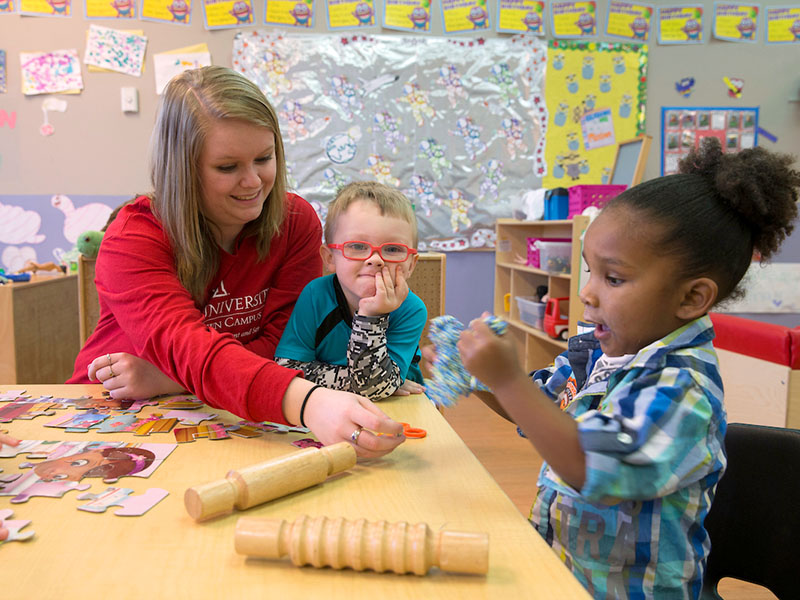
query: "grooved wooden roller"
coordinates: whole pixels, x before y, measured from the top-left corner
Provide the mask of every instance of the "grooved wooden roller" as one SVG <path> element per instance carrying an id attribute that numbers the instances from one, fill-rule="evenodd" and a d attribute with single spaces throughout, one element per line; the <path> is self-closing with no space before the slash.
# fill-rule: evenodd
<path id="1" fill-rule="evenodd" d="M 327 566 L 337 569 L 348 567 L 358 571 L 369 569 L 379 572 L 412 573 L 423 576 L 434 566 L 449 572 L 477 574 L 487 574 L 489 534 L 448 531 L 433 532 L 425 523 L 410 525 L 405 522 L 389 523 L 385 521 L 369 522 L 363 519 L 352 521 L 341 518 L 331 519 L 324 517 L 312 518 L 302 515 L 292 523 L 279 519 L 243 517 L 238 520 L 235 533 L 235 548 L 237 553 L 254 557 L 278 559 L 288 555 L 295 565 Z"/>
<path id="2" fill-rule="evenodd" d="M 195 520 L 200 521 L 229 513 L 235 508 L 243 510 L 323 482 L 331 475 L 348 469 L 356 465 L 356 453 L 354 447 L 346 441 L 320 448 L 308 448 L 282 456 L 276 459 L 229 472 L 224 479 L 186 489 L 184 498 L 186 509 Z"/>

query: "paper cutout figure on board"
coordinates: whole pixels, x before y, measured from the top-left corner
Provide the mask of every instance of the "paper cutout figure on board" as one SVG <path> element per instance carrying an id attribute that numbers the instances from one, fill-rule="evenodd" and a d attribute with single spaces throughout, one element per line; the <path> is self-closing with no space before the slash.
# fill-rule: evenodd
<path id="1" fill-rule="evenodd" d="M 58 194 L 51 197 L 51 205 L 65 214 L 65 220 L 63 231 L 64 236 L 70 243 L 75 244 L 80 234 L 88 230 L 101 230 L 106 224 L 113 208 L 101 203 L 91 203 L 80 207 L 76 209 L 71 199 L 67 195 Z"/>

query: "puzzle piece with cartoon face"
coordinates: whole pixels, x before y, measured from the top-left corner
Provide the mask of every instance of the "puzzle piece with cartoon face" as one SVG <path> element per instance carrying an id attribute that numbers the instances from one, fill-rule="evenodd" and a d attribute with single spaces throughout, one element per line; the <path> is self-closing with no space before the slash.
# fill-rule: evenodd
<path id="1" fill-rule="evenodd" d="M 72 490 L 78 490 L 82 491 L 90 488 L 91 484 L 80 484 L 76 481 L 44 481 L 35 473 L 31 471 L 24 474 L 12 482 L 3 484 L 0 488 L 0 496 L 15 496 L 9 501 L 14 504 L 25 502 L 31 497 L 38 496 L 60 498 L 66 493 Z"/>
<path id="2" fill-rule="evenodd" d="M 209 413 L 181 410 L 172 410 L 165 414 L 165 418 L 172 418 L 177 419 L 181 425 L 198 425 L 201 421 L 212 420 L 218 416 L 216 413 Z"/>
<path id="3" fill-rule="evenodd" d="M 169 491 L 159 488 L 150 488 L 140 495 L 132 495 L 134 490 L 130 489 L 110 486 L 103 492 L 98 494 L 86 493 L 78 496 L 76 500 L 90 500 L 92 501 L 77 507 L 81 510 L 98 513 L 105 512 L 108 507 L 115 506 L 122 507 L 113 513 L 118 516 L 141 516 L 166 497 Z"/>

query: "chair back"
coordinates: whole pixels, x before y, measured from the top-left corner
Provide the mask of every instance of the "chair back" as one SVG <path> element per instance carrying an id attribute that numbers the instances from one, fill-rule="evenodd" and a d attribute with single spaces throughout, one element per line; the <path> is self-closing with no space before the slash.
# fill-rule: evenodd
<path id="1" fill-rule="evenodd" d="M 795 547 L 800 537 L 800 430 L 735 423 L 728 425 L 725 439 L 728 467 L 718 485 L 715 497 L 704 524 L 712 541 L 704 582 L 703 598 L 720 598 L 716 591 L 720 578 L 729 577 L 766 587 L 780 599 L 797 598 L 800 593 L 800 564 Z"/>
<path id="2" fill-rule="evenodd" d="M 82 254 L 79 259 L 78 266 L 79 308 L 79 320 L 80 342 L 81 348 L 95 328 L 99 319 L 99 300 L 94 280 L 95 278 L 95 265 L 96 259 L 84 257 Z"/>

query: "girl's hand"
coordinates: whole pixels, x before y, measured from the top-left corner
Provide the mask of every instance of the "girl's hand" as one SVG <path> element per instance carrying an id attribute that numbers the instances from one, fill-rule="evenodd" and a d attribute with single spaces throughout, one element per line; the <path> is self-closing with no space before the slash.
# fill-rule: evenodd
<path id="1" fill-rule="evenodd" d="M 358 313 L 365 316 L 376 316 L 390 313 L 398 308 L 405 300 L 409 292 L 408 284 L 402 272 L 399 268 L 395 270 L 394 281 L 389 267 L 384 266 L 381 271 L 375 275 L 376 294 L 372 297 L 362 298 L 359 302 Z"/>
<path id="2" fill-rule="evenodd" d="M 304 422 L 312 431 L 320 442 L 326 445 L 346 441 L 354 445 L 358 456 L 370 458 L 380 457 L 390 452 L 405 440 L 402 425 L 392 420 L 369 400 L 356 394 L 322 388 L 318 388 L 309 396 L 304 415 Z M 356 442 L 353 438 L 355 431 L 361 431 L 356 436 Z"/>
<path id="3" fill-rule="evenodd" d="M 497 336 L 481 318 L 470 322 L 469 327 L 462 332 L 457 345 L 464 367 L 479 380 L 491 389 L 495 389 L 500 384 L 507 383 L 521 375 L 527 377 L 520 364 L 512 336 L 508 335 Z M 485 312 L 482 317 L 489 315 Z"/>
<path id="4" fill-rule="evenodd" d="M 404 396 L 418 394 L 424 394 L 425 388 L 420 384 L 411 380 L 405 380 L 401 386 L 391 395 L 394 396 Z"/>
<path id="5" fill-rule="evenodd" d="M 93 360 L 88 367 L 88 375 L 90 380 L 99 380 L 105 389 L 109 391 L 112 398 L 121 399 L 146 399 L 165 394 L 174 394 L 186 392 L 181 385 L 175 382 L 151 363 L 143 359 L 127 353 L 111 353 L 99 357 Z"/>

